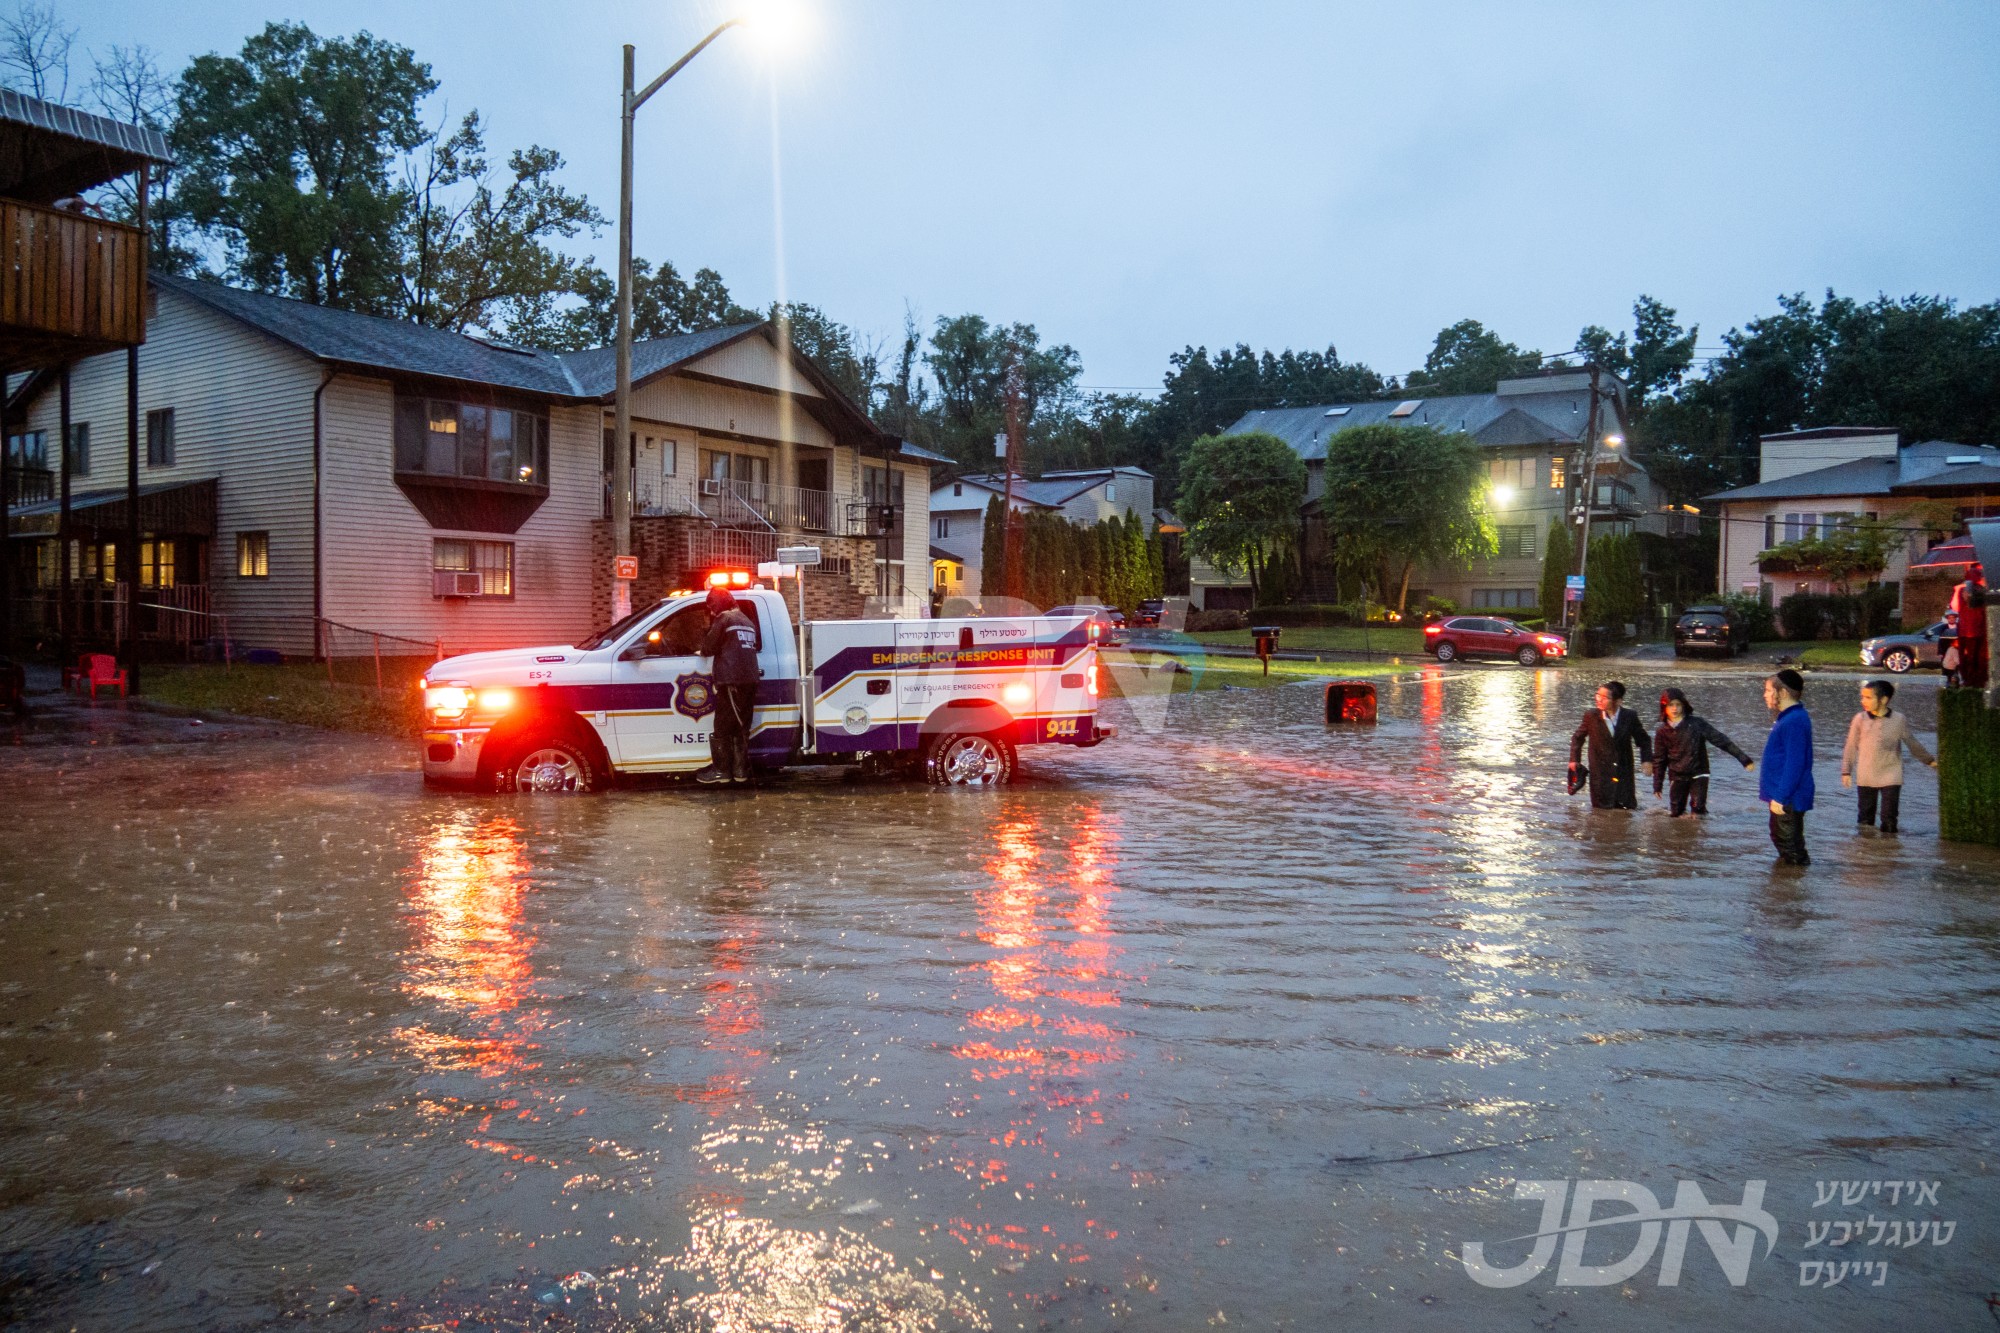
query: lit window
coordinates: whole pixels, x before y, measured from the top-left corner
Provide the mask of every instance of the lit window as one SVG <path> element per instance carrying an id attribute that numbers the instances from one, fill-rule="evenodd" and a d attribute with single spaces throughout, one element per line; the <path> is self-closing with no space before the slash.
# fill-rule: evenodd
<path id="1" fill-rule="evenodd" d="M 171 588 L 176 586 L 176 543 L 171 539 L 145 538 L 140 545 L 140 580 L 143 587 Z"/>
<path id="2" fill-rule="evenodd" d="M 433 571 L 458 572 L 477 572 L 481 577 L 481 596 L 508 597 L 513 596 L 512 577 L 514 545 L 510 542 L 477 541 L 465 539 L 436 539 L 434 543 Z"/>
<path id="3" fill-rule="evenodd" d="M 237 533 L 237 574 L 243 578 L 264 578 L 268 576 L 269 533 L 265 531 Z"/>
<path id="4" fill-rule="evenodd" d="M 468 478 L 527 486 L 546 486 L 548 470 L 548 418 L 530 411 L 436 399 L 398 397 L 395 412 L 395 468 L 402 473 Z"/>
<path id="5" fill-rule="evenodd" d="M 1561 455 L 1555 455 L 1550 458 L 1550 475 L 1549 488 L 1558 490 L 1564 489 L 1566 485 L 1566 459 Z"/>

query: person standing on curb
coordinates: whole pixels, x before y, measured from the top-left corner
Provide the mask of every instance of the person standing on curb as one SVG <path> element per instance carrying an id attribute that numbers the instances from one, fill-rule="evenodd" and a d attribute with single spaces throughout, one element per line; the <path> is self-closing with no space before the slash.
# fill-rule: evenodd
<path id="1" fill-rule="evenodd" d="M 698 654 L 712 659 L 712 678 L 715 695 L 715 723 L 711 736 L 711 764 L 696 774 L 698 783 L 746 785 L 751 779 L 748 745 L 757 687 L 761 674 L 757 655 L 761 646 L 758 628 L 725 588 L 710 588 L 705 601 L 712 618 Z"/>
<path id="2" fill-rule="evenodd" d="M 1679 817 L 1690 810 L 1696 816 L 1706 815 L 1709 775 L 1708 745 L 1713 744 L 1738 760 L 1747 769 L 1754 768 L 1754 761 L 1706 719 L 1695 715 L 1683 690 L 1671 687 L 1661 694 L 1660 705 L 1662 722 L 1653 739 L 1653 777 L 1656 798 L 1667 785 L 1672 816 Z"/>
<path id="3" fill-rule="evenodd" d="M 1804 867 L 1811 863 L 1804 840 L 1804 816 L 1814 805 L 1812 722 L 1801 704 L 1804 682 L 1798 671 L 1786 667 L 1764 681 L 1764 701 L 1776 716 L 1762 755 L 1759 795 L 1770 811 L 1770 834 L 1781 864 Z"/>
<path id="4" fill-rule="evenodd" d="M 1865 683 L 1859 689 L 1862 711 L 1853 718 L 1845 743 L 1841 771 L 1842 786 L 1856 786 L 1858 800 L 1857 823 L 1860 830 L 1874 827 L 1879 804 L 1881 834 L 1897 836 L 1901 788 L 1903 781 L 1902 749 L 1905 745 L 1916 759 L 1935 770 L 1937 762 L 1913 734 L 1906 715 L 1891 710 L 1894 686 L 1884 679 Z"/>
<path id="5" fill-rule="evenodd" d="M 1594 699 L 1595 707 L 1585 714 L 1571 739 L 1569 767 L 1574 774 L 1588 744 L 1589 785 L 1594 809 L 1637 809 L 1633 754 L 1635 743 L 1642 762 L 1653 763 L 1652 745 L 1635 712 L 1622 706 L 1626 686 L 1614 679 L 1598 687 Z"/>

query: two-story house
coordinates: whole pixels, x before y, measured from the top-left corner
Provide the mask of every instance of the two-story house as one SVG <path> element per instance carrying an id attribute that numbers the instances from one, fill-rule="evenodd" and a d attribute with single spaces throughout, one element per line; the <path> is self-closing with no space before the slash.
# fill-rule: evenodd
<path id="1" fill-rule="evenodd" d="M 968 474 L 937 485 L 930 495 L 932 585 L 945 596 L 973 598 L 980 596 L 984 522 L 989 502 L 1007 495 L 1006 474 Z M 1016 512 L 1036 511 L 1057 514 L 1079 525 L 1091 526 L 1114 517 L 1139 514 L 1152 524 L 1154 480 L 1151 474 L 1134 466 L 1049 472 L 1034 480 L 1015 474 L 1012 503 Z"/>
<path id="2" fill-rule="evenodd" d="M 366 652 L 378 633 L 408 651 L 441 643 L 450 651 L 579 638 L 606 619 L 610 603 L 609 485 L 614 361 L 610 349 L 559 354 L 162 274 L 154 276 L 150 337 L 140 353 L 138 419 L 143 422 L 140 605 L 180 607 L 194 634 L 293 654 Z M 769 323 L 748 323 L 635 345 L 632 451 L 637 600 L 653 599 L 715 567 L 771 560 L 780 544 L 819 544 L 826 558 L 804 589 L 809 614 L 920 613 L 926 599 L 906 586 L 905 569 L 925 569 L 930 457 L 884 434 Z M 35 539 L 37 581 L 53 586 L 66 563 L 75 586 L 103 589 L 115 581 L 117 526 L 116 446 L 124 442 L 125 358 L 96 356 L 70 367 L 71 529 L 66 544 L 53 532 L 46 504 L 16 507 L 16 535 Z M 45 373 L 18 387 L 10 417 L 26 436 L 54 437 L 60 384 Z"/>
<path id="3" fill-rule="evenodd" d="M 1323 547 L 1317 504 L 1326 491 L 1326 447 L 1338 433 L 1364 425 L 1425 425 L 1470 436 L 1487 457 L 1488 501 L 1498 529 L 1499 554 L 1464 567 L 1439 565 L 1411 571 L 1411 605 L 1435 595 L 1465 608 L 1523 610 L 1537 605 L 1543 543 L 1552 521 L 1575 522 L 1580 514 L 1590 465 L 1591 375 L 1581 368 L 1558 368 L 1500 381 L 1492 393 L 1318 405 L 1247 412 L 1229 427 L 1229 433 L 1266 432 L 1286 441 L 1307 464 L 1307 491 L 1302 519 L 1309 557 Z M 1692 531 L 1696 516 L 1667 504 L 1665 494 L 1623 447 L 1616 425 L 1626 386 L 1606 371 L 1598 379 L 1595 493 L 1589 497 L 1593 535 L 1641 530 L 1675 534 Z M 1191 575 L 1192 604 L 1199 609 L 1247 606 L 1247 580 L 1219 573 L 1198 560 Z"/>

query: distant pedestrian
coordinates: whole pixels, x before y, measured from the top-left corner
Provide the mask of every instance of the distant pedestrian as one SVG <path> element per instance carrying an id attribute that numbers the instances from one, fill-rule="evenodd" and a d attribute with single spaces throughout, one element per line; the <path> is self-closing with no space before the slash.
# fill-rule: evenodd
<path id="1" fill-rule="evenodd" d="M 1764 681 L 1764 701 L 1776 716 L 1763 751 L 1759 793 L 1770 813 L 1770 835 L 1781 863 L 1800 867 L 1811 864 L 1804 840 L 1804 815 L 1813 808 L 1815 791 L 1813 776 L 1813 738 L 1810 718 L 1801 702 L 1805 682 L 1797 671 L 1786 667 Z"/>
<path id="2" fill-rule="evenodd" d="M 1678 817 L 1689 811 L 1698 816 L 1706 814 L 1710 769 L 1707 749 L 1711 743 L 1738 760 L 1747 769 L 1754 767 L 1754 761 L 1709 721 L 1695 714 L 1683 690 L 1669 687 L 1660 697 L 1661 724 L 1653 737 L 1653 777 L 1656 798 L 1667 788 L 1672 816 Z"/>
<path id="3" fill-rule="evenodd" d="M 1982 689 L 1988 684 L 1987 591 L 1982 564 L 1975 562 L 1969 567 L 1967 579 L 1953 591 L 1951 607 L 1957 614 L 1957 646 L 1960 657 L 1958 668 L 1959 683 L 1970 688 Z"/>
<path id="4" fill-rule="evenodd" d="M 1602 684 L 1595 692 L 1595 707 L 1584 715 L 1570 742 L 1569 769 L 1575 774 L 1588 746 L 1588 780 L 1594 809 L 1637 809 L 1633 754 L 1635 745 L 1643 762 L 1653 762 L 1652 746 L 1644 727 L 1632 710 L 1621 706 L 1626 692 L 1624 683 L 1614 680 Z"/>
<path id="5" fill-rule="evenodd" d="M 1962 656 L 1959 648 L 1958 619 L 1956 612 L 1947 612 L 1945 619 L 1946 630 L 1944 635 L 1945 645 L 1941 654 L 1940 665 L 1944 688 L 1954 688 L 1962 684 L 1960 671 Z"/>
<path id="6" fill-rule="evenodd" d="M 1935 770 L 1937 761 L 1916 738 L 1904 713 L 1892 711 L 1893 685 L 1885 680 L 1867 682 L 1860 687 L 1861 712 L 1853 718 L 1846 738 L 1841 767 L 1842 786 L 1856 786 L 1858 799 L 1857 822 L 1861 829 L 1875 826 L 1879 807 L 1880 831 L 1886 835 L 1897 835 L 1903 775 L 1901 752 L 1905 745 L 1916 759 Z"/>

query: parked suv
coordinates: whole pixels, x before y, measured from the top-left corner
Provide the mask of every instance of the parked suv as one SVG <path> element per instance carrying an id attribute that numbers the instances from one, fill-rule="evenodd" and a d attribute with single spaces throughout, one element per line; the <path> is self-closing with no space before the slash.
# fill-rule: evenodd
<path id="1" fill-rule="evenodd" d="M 1526 666 L 1538 666 L 1547 658 L 1560 658 L 1566 655 L 1566 642 L 1560 635 L 1530 630 L 1510 620 L 1491 617 L 1456 616 L 1426 625 L 1423 632 L 1426 650 L 1443 663 L 1463 657 L 1492 657 L 1511 658 Z"/>
<path id="2" fill-rule="evenodd" d="M 1719 652 L 1726 657 L 1749 651 L 1748 625 L 1726 606 L 1713 604 L 1688 607 L 1677 620 L 1674 629 L 1674 648 L 1676 657 L 1685 657 L 1695 651 Z"/>
<path id="3" fill-rule="evenodd" d="M 1167 605 L 1165 599 L 1143 599 L 1137 605 L 1137 626 L 1142 627 L 1157 627 L 1161 625 L 1166 612 Z"/>

